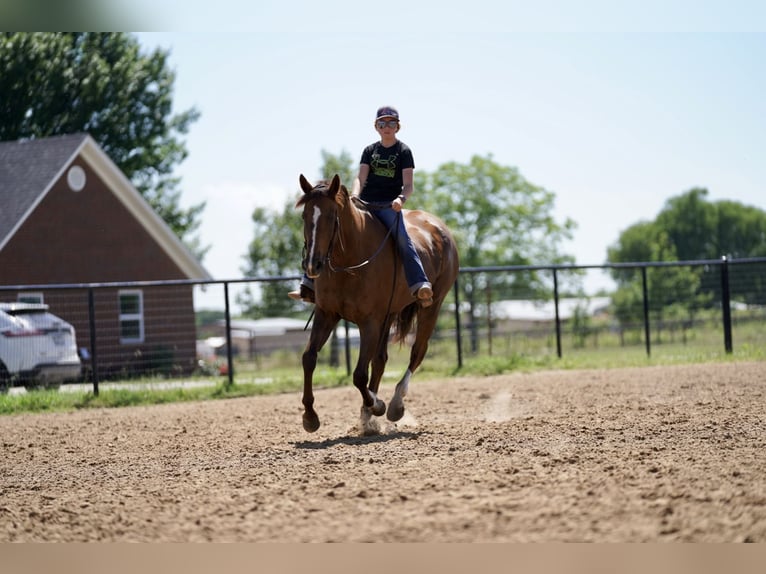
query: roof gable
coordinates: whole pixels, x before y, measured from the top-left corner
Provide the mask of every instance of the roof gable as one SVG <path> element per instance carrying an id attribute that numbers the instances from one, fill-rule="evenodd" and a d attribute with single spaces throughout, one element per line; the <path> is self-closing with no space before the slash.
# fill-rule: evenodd
<path id="1" fill-rule="evenodd" d="M 171 229 L 151 207 L 104 151 L 88 134 L 69 135 L 14 142 L 0 142 L 0 193 L 3 199 L 0 210 L 0 252 L 45 197 L 67 168 L 78 158 L 88 164 L 106 184 L 108 188 L 147 232 L 158 245 L 190 279 L 212 279 L 210 275 Z"/>
<path id="2" fill-rule="evenodd" d="M 84 133 L 40 139 L 0 142 L 0 195 L 2 195 L 2 207 L 0 211 L 0 250 L 44 197 L 63 170 L 74 158 L 88 136 Z"/>

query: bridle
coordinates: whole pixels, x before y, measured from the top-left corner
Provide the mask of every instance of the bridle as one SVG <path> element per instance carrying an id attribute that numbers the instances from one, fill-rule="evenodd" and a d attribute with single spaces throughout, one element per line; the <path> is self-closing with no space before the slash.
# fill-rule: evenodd
<path id="1" fill-rule="evenodd" d="M 340 223 L 340 218 L 336 213 L 333 229 L 328 248 L 324 261 L 332 272 L 350 272 L 362 268 L 375 260 L 382 251 L 391 235 L 393 228 L 389 228 L 383 239 L 373 255 L 358 264 L 346 266 L 335 266 L 332 262 L 331 257 L 334 250 L 336 237 L 339 239 L 341 251 L 343 251 L 344 247 L 342 239 L 339 233 Z M 367 209 L 382 209 L 383 207 L 367 203 L 358 198 L 354 197 L 353 200 Z M 305 267 L 305 253 L 306 247 L 304 244 L 304 269 Z M 398 233 L 399 218 L 397 220 L 396 229 Z"/>
<path id="2" fill-rule="evenodd" d="M 339 238 L 341 250 L 344 250 L 342 238 L 339 233 L 340 225 L 340 217 L 336 211 L 334 226 L 324 261 L 332 272 L 350 272 L 361 268 L 372 262 L 382 251 L 394 229 L 398 235 L 399 227 L 403 218 L 400 213 L 396 225 L 388 228 L 387 232 L 374 254 L 360 263 L 355 265 L 337 267 L 332 264 L 331 256 L 334 250 L 335 241 L 336 237 Z M 398 265 L 395 263 L 392 278 L 391 290 L 387 308 L 386 317 L 390 314 L 398 272 Z M 389 206 L 377 205 L 368 203 L 355 196 L 351 196 L 351 200 L 368 210 L 381 209 Z M 379 343 L 383 349 L 386 340 L 385 333 L 385 322 L 381 326 L 381 331 L 379 339 Z M 306 331 L 313 318 L 316 310 L 315 306 L 304 328 Z M 394 254 L 395 262 L 398 254 L 398 250 L 394 248 Z M 304 250 L 307 248 L 304 244 Z"/>

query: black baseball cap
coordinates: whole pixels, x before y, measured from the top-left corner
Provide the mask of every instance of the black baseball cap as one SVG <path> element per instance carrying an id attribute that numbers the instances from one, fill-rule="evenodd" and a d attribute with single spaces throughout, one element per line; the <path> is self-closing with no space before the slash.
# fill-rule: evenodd
<path id="1" fill-rule="evenodd" d="M 383 106 L 378 109 L 376 115 L 376 120 L 383 118 L 393 118 L 399 121 L 399 114 L 397 110 L 393 107 L 389 106 Z"/>

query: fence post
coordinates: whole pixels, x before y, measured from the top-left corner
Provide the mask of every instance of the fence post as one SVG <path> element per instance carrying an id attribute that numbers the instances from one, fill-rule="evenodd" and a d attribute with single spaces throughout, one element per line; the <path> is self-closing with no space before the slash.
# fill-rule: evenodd
<path id="1" fill-rule="evenodd" d="M 646 351 L 648 358 L 651 354 L 650 327 L 649 307 L 647 277 L 647 267 L 641 267 L 642 277 L 643 305 L 645 336 L 645 341 Z"/>
<path id="2" fill-rule="evenodd" d="M 92 286 L 88 291 L 89 324 L 90 348 L 91 373 L 93 386 L 94 396 L 99 396 L 99 383 L 96 339 L 97 341 L 96 331 L 94 292 Z"/>
<path id="3" fill-rule="evenodd" d="M 488 354 L 491 358 L 492 354 L 493 333 L 492 330 L 492 311 L 491 313 L 492 296 L 491 283 L 488 279 L 485 291 L 486 292 L 487 306 L 487 322 L 488 344 Z"/>
<path id="4" fill-rule="evenodd" d="M 722 297 L 721 303 L 722 307 L 725 352 L 730 355 L 733 351 L 730 301 L 729 272 L 727 256 L 722 256 L 721 275 Z"/>
<path id="5" fill-rule="evenodd" d="M 230 387 L 233 383 L 233 356 L 232 352 L 231 329 L 229 294 L 229 286 L 228 282 L 224 282 L 225 312 L 226 334 L 227 356 L 228 384 Z"/>
<path id="6" fill-rule="evenodd" d="M 555 317 L 555 327 L 556 335 L 557 355 L 560 360 L 562 357 L 561 332 L 561 327 L 559 309 L 559 295 L 558 288 L 557 269 L 553 268 L 554 297 Z"/>
<path id="7" fill-rule="evenodd" d="M 456 329 L 456 344 L 457 350 L 458 368 L 462 368 L 463 364 L 462 357 L 462 339 L 461 328 L 460 309 L 459 286 L 459 280 L 457 277 L 454 284 L 455 311 Z"/>
<path id="8" fill-rule="evenodd" d="M 351 376 L 351 350 L 349 336 L 349 324 L 348 320 L 344 320 L 345 338 L 345 359 L 347 370 L 347 376 Z"/>

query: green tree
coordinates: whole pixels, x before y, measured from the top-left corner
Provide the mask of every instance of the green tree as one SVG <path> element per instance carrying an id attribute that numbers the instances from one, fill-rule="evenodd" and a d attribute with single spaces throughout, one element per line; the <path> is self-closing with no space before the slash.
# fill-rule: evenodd
<path id="1" fill-rule="evenodd" d="M 465 266 L 500 265 L 571 262 L 572 258 L 559 252 L 560 244 L 569 237 L 576 224 L 568 219 L 562 223 L 556 222 L 552 214 L 556 194 L 526 180 L 516 168 L 499 165 L 489 156 L 473 156 L 468 164 L 453 162 L 442 164 L 432 173 L 416 172 L 417 180 L 415 202 L 443 218 L 457 236 L 461 254 L 461 264 Z"/>
<path id="2" fill-rule="evenodd" d="M 722 200 L 717 203 L 717 252 L 721 255 L 725 254 L 733 258 L 766 257 L 766 211 L 752 206 L 746 206 L 738 202 Z"/>
<path id="3" fill-rule="evenodd" d="M 633 224 L 621 233 L 616 243 L 607 249 L 607 260 L 612 263 L 624 263 L 652 261 L 652 254 L 660 251 L 652 246 L 658 239 L 659 234 L 655 222 L 642 222 Z M 619 286 L 632 282 L 635 271 L 629 269 L 615 268 L 610 271 L 612 276 Z"/>
<path id="4" fill-rule="evenodd" d="M 729 200 L 711 202 L 707 200 L 708 191 L 703 188 L 694 188 L 684 193 L 669 199 L 654 221 L 637 223 L 622 232 L 617 243 L 608 249 L 608 259 L 612 262 L 719 260 L 724 255 L 733 259 L 766 256 L 766 211 Z M 686 305 L 710 304 L 721 299 L 719 272 L 717 266 L 706 269 L 686 270 L 697 275 L 696 294 Z M 766 300 L 766 286 L 760 276 L 743 277 L 741 281 L 731 281 L 733 297 L 744 302 L 759 303 Z M 656 305 L 659 294 L 666 297 L 683 292 L 682 288 L 674 288 L 667 291 L 657 291 L 652 298 Z M 739 274 L 752 273 L 752 269 L 738 268 L 734 265 L 730 270 L 732 280 Z M 620 285 L 620 278 L 631 274 L 623 270 L 614 270 L 612 274 Z M 695 282 L 688 278 L 689 285 Z"/>
<path id="5" fill-rule="evenodd" d="M 137 39 L 124 33 L 17 33 L 0 32 L 0 75 L 3 87 L 0 91 L 0 140 L 46 137 L 68 133 L 87 132 L 93 137 L 170 227 L 201 257 L 205 251 L 191 235 L 197 230 L 204 203 L 184 209 L 180 207 L 179 178 L 173 176 L 173 169 L 188 156 L 182 137 L 199 115 L 195 108 L 172 115 L 172 96 L 175 74 L 168 66 L 168 52 L 158 49 L 147 55 L 141 53 Z"/>
<path id="6" fill-rule="evenodd" d="M 275 277 L 295 275 L 301 272 L 302 257 L 304 244 L 302 223 L 300 212 L 294 208 L 299 191 L 296 195 L 288 199 L 281 212 L 277 213 L 263 208 L 255 208 L 252 217 L 254 225 L 254 238 L 249 247 L 243 272 L 248 277 Z M 287 298 L 286 293 L 296 286 L 294 281 L 268 281 L 260 284 L 260 297 L 252 289 L 247 289 L 237 297 L 237 302 L 243 309 L 243 314 L 256 318 L 279 315 L 290 315 L 305 311 L 305 305 Z M 329 179 L 338 173 L 343 184 L 350 188 L 352 178 L 356 175 L 353 169 L 353 161 L 349 153 L 344 151 L 337 155 L 321 150 L 322 162 L 320 179 Z"/>
<path id="7" fill-rule="evenodd" d="M 709 302 L 709 296 L 701 292 L 702 267 L 690 267 L 664 266 L 647 268 L 647 293 L 649 308 L 653 322 L 660 333 L 667 315 L 671 312 L 675 317 L 684 312 L 691 322 L 697 309 Z M 656 222 L 638 222 L 622 232 L 617 244 L 608 249 L 609 261 L 613 263 L 670 262 L 678 260 L 676 248 L 668 232 Z M 640 268 L 617 268 L 610 271 L 618 286 L 612 301 L 615 314 L 623 330 L 641 324 L 643 320 L 643 276 Z"/>
<path id="8" fill-rule="evenodd" d="M 337 156 L 323 149 L 321 153 L 323 162 L 322 169 L 322 178 L 329 180 L 336 174 L 339 175 L 342 184 L 346 186 L 349 191 L 351 191 L 353 180 L 355 179 L 357 172 L 352 158 L 348 151 L 343 150 Z"/>
<path id="9" fill-rule="evenodd" d="M 575 224 L 571 219 L 559 223 L 553 218 L 554 193 L 527 181 L 516 168 L 500 165 L 489 155 L 484 157 L 476 155 L 466 164 L 451 162 L 443 164 L 433 172 L 416 172 L 415 191 L 410 208 L 420 206 L 442 218 L 455 235 L 460 253 L 461 268 L 500 265 L 519 265 L 572 263 L 574 258 L 561 253 L 561 244 L 570 237 Z M 538 272 L 507 274 L 473 274 L 461 275 L 461 288 L 469 305 L 470 325 L 475 327 L 481 290 L 491 289 L 494 296 L 510 298 L 534 294 L 544 297 L 551 297 L 551 286 Z M 474 328 L 472 332 L 472 347 L 475 352 L 478 339 Z"/>
<path id="10" fill-rule="evenodd" d="M 248 277 L 281 277 L 300 274 L 304 247 L 303 236 L 303 225 L 300 212 L 294 207 L 300 191 L 289 198 L 280 212 L 259 207 L 253 212 L 254 238 L 250 243 L 242 272 Z M 294 314 L 305 311 L 305 305 L 287 298 L 287 292 L 295 287 L 295 281 L 268 281 L 260 284 L 259 294 L 250 289 L 243 291 L 237 298 L 237 303 L 242 307 L 244 315 L 255 318 Z M 350 188 L 354 176 L 353 161 L 347 150 L 336 155 L 322 149 L 322 164 L 321 173 L 318 179 L 330 179 L 337 173 L 346 187 Z M 274 233 L 275 228 L 281 232 Z"/>
<path id="11" fill-rule="evenodd" d="M 734 201 L 726 200 L 711 202 L 705 200 L 709 192 L 703 188 L 695 188 L 668 200 L 656 219 L 656 224 L 667 232 L 681 260 L 710 259 L 718 259 L 725 255 L 731 258 L 742 258 L 762 256 L 766 254 L 766 211 Z"/>
<path id="12" fill-rule="evenodd" d="M 669 199 L 656 219 L 656 225 L 666 232 L 679 260 L 691 260 L 711 258 L 717 258 L 721 256 L 719 242 L 715 232 L 717 227 L 717 213 L 715 205 L 706 201 L 707 190 L 702 188 L 694 188 L 683 194 Z"/>
<path id="13" fill-rule="evenodd" d="M 282 211 L 277 213 L 261 207 L 255 209 L 252 216 L 254 227 L 254 238 L 249 245 L 246 263 L 242 270 L 246 277 L 279 277 L 299 274 L 304 243 L 300 213 L 294 208 L 295 198 L 286 203 Z M 288 298 L 286 293 L 295 287 L 295 281 L 271 281 L 259 283 L 259 297 L 250 287 L 237 296 L 237 303 L 242 307 L 244 315 L 255 318 L 292 315 L 299 309 L 298 305 L 303 305 Z"/>

